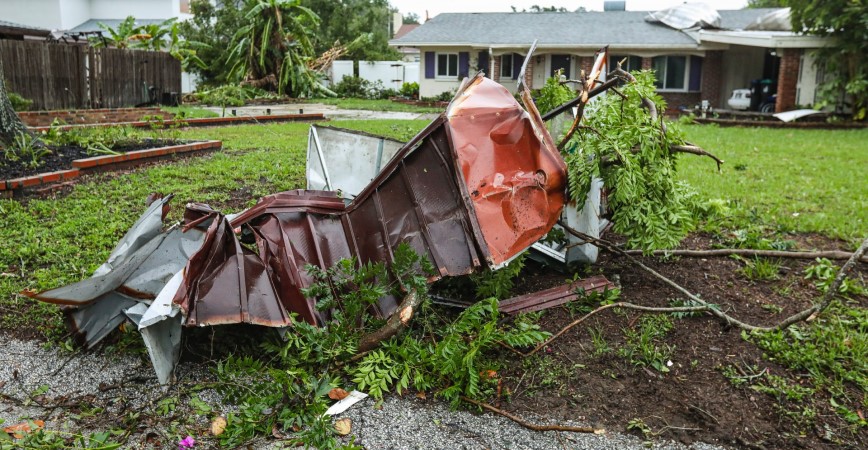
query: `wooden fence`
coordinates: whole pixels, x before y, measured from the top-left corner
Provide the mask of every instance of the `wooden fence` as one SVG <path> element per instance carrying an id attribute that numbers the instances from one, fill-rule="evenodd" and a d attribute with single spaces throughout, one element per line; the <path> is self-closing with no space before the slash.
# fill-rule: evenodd
<path id="1" fill-rule="evenodd" d="M 8 89 L 34 102 L 30 109 L 34 110 L 129 107 L 162 100 L 164 94 L 181 92 L 181 72 L 180 63 L 168 53 L 106 48 L 97 49 L 85 46 L 31 41 L 0 40 L 0 56 L 3 60 Z"/>

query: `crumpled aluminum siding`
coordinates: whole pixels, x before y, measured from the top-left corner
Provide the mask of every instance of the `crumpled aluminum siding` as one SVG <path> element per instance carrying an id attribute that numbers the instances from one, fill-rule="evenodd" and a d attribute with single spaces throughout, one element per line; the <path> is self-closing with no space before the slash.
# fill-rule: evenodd
<path id="1" fill-rule="evenodd" d="M 231 219 L 203 204 L 187 204 L 183 227 L 160 231 L 168 197 L 153 204 L 120 243 L 108 262 L 89 280 L 32 296 L 41 300 L 72 305 L 71 314 L 91 346 L 127 317 L 139 324 L 161 383 L 168 382 L 179 352 L 179 325 L 194 326 L 246 323 L 275 327 L 289 326 L 292 313 L 315 325 L 330 320 L 330 311 L 318 311 L 313 300 L 302 293 L 313 281 L 305 269 L 308 263 L 326 270 L 343 258 L 355 258 L 361 262 L 393 262 L 395 248 L 405 242 L 437 267 L 432 280 L 443 276 L 468 274 L 484 266 L 495 267 L 514 257 L 548 232 L 563 207 L 566 170 L 525 87 L 522 94 L 529 111 L 523 111 L 511 94 L 495 82 L 479 75 L 463 84 L 459 95 L 447 111 L 401 148 L 368 185 L 348 205 L 332 191 L 290 191 L 267 196 L 256 205 Z M 394 313 L 398 300 L 387 295 L 376 304 L 374 313 L 384 317 Z M 256 239 L 257 251 L 241 241 L 248 233 Z"/>
<path id="2" fill-rule="evenodd" d="M 450 135 L 462 173 L 466 188 L 470 195 L 482 235 L 487 246 L 489 263 L 494 266 L 504 263 L 530 246 L 548 232 L 556 222 L 565 203 L 566 166 L 543 124 L 535 107 L 531 104 L 526 112 L 517 102 L 504 100 L 514 98 L 502 85 L 483 78 L 475 78 L 453 101 L 447 111 Z"/>
<path id="3" fill-rule="evenodd" d="M 681 30 L 698 27 L 703 29 L 714 28 L 720 28 L 721 24 L 721 17 L 717 10 L 707 4 L 701 3 L 686 3 L 680 5 L 654 12 L 649 13 L 645 20 L 649 22 L 660 22 L 674 29 Z"/>
<path id="4" fill-rule="evenodd" d="M 404 242 L 433 263 L 438 273 L 433 277 L 468 274 L 481 267 L 503 264 L 545 235 L 556 222 L 563 207 L 566 168 L 547 133 L 537 111 L 525 112 L 506 89 L 490 79 L 478 76 L 467 82 L 449 109 L 398 151 L 374 179 L 347 206 L 333 191 L 291 191 L 268 196 L 227 224 L 221 217 L 211 225 L 201 250 L 189 260 L 183 285 L 174 299 L 187 316 L 187 326 L 239 322 L 276 326 L 289 325 L 288 313 L 295 313 L 310 324 L 323 324 L 331 314 L 316 309 L 315 300 L 301 293 L 314 282 L 305 269 L 308 264 L 327 270 L 341 259 L 354 258 L 363 263 L 392 262 L 394 249 Z M 255 237 L 259 253 L 257 262 L 232 230 L 247 227 Z M 380 299 L 373 313 L 386 318 L 396 310 L 398 299 L 388 295 Z M 250 314 L 255 303 L 265 316 Z M 268 310 L 261 306 L 268 302 L 280 306 Z"/>

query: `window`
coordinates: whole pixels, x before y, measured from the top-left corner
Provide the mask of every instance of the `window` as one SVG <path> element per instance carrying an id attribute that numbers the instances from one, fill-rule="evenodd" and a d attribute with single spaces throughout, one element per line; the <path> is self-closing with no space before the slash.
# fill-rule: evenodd
<path id="1" fill-rule="evenodd" d="M 458 77 L 458 53 L 437 53 L 437 63 L 436 73 L 438 77 Z"/>
<path id="2" fill-rule="evenodd" d="M 642 58 L 638 56 L 633 56 L 619 55 L 617 56 L 609 56 L 609 66 L 608 70 L 612 70 L 618 67 L 617 66 L 618 62 L 624 61 L 621 67 L 624 71 L 630 72 L 642 69 Z"/>
<path id="3" fill-rule="evenodd" d="M 652 67 L 655 73 L 657 79 L 655 84 L 658 89 L 673 90 L 686 90 L 687 85 L 686 80 L 688 72 L 688 61 L 686 56 L 662 56 L 653 58 L 652 63 Z"/>
<path id="4" fill-rule="evenodd" d="M 514 62 L 514 54 L 505 54 L 501 56 L 500 73 L 500 78 L 506 78 L 510 79 L 514 78 L 513 70 Z"/>

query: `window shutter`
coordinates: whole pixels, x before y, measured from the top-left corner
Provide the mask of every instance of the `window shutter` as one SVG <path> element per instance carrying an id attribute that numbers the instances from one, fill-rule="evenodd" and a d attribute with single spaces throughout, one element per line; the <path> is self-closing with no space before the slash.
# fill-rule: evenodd
<path id="1" fill-rule="evenodd" d="M 524 62 L 524 56 L 516 53 L 513 56 L 513 64 L 512 79 L 518 79 L 521 68 Z"/>
<path id="2" fill-rule="evenodd" d="M 690 56 L 690 70 L 688 84 L 688 91 L 701 91 L 701 84 L 702 66 L 703 58 L 696 56 Z"/>
<path id="3" fill-rule="evenodd" d="M 483 71 L 487 74 L 489 78 L 492 78 L 493 74 L 489 73 L 490 69 L 489 59 L 489 55 L 487 51 L 480 51 L 478 54 L 478 69 Z"/>
<path id="4" fill-rule="evenodd" d="M 431 79 L 435 78 L 435 52 L 425 52 L 425 62 L 424 60 L 425 68 L 425 79 Z"/>
<path id="5" fill-rule="evenodd" d="M 469 73 L 469 52 L 459 52 L 458 59 L 458 77 L 461 78 L 467 77 Z"/>

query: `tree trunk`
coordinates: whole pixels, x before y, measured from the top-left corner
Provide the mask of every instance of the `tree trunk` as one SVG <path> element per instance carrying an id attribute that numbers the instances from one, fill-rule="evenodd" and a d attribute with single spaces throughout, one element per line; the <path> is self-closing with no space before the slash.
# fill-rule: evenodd
<path id="1" fill-rule="evenodd" d="M 21 120 L 13 108 L 6 88 L 4 71 L 2 59 L 0 59 L 0 144 L 9 147 L 13 146 L 15 141 L 16 137 L 22 134 L 33 136 Z"/>

